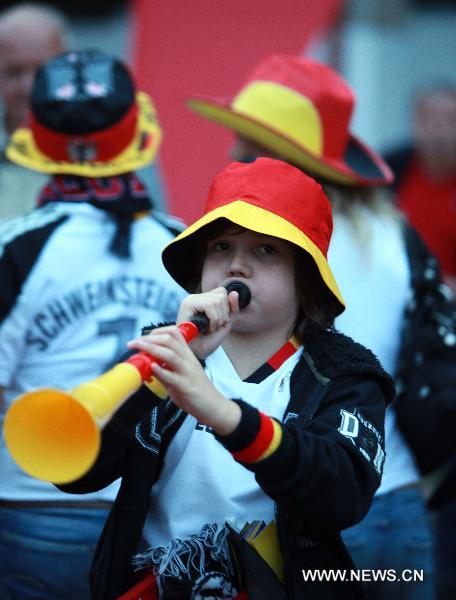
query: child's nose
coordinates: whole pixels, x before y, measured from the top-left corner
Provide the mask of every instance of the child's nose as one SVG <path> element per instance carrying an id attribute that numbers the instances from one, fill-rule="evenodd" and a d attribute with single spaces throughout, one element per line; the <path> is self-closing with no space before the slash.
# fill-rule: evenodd
<path id="1" fill-rule="evenodd" d="M 247 258 L 244 253 L 240 252 L 236 252 L 232 255 L 228 270 L 228 276 L 238 276 L 249 277 L 251 273 L 251 269 L 249 265 Z"/>

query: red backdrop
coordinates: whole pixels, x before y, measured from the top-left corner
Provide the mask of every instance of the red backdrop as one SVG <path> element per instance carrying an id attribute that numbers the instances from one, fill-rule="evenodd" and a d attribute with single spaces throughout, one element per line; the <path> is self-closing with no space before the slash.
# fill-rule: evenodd
<path id="1" fill-rule="evenodd" d="M 133 63 L 139 87 L 153 96 L 165 134 L 159 162 L 168 200 L 168 210 L 188 222 L 200 215 L 211 178 L 228 162 L 228 150 L 233 138 L 228 132 L 192 113 L 185 107 L 185 99 L 191 94 L 198 93 L 231 97 L 242 83 L 251 69 L 267 55 L 274 52 L 302 54 L 314 34 L 321 34 L 337 17 L 343 0 L 279 0 L 273 3 L 262 0 L 132 0 L 131 23 Z"/>

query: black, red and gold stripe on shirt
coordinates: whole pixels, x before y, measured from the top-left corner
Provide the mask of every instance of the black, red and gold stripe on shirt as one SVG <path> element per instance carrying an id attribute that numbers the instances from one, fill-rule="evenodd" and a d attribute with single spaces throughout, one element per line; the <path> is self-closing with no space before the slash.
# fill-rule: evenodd
<path id="1" fill-rule="evenodd" d="M 240 423 L 233 433 L 224 437 L 216 436 L 231 453 L 236 460 L 245 463 L 254 463 L 265 459 L 272 455 L 278 448 L 282 440 L 282 427 L 278 421 L 268 416 L 242 400 L 233 400 L 240 406 L 242 414 Z M 259 383 L 275 371 L 291 356 L 296 352 L 300 345 L 297 339 L 293 337 L 282 346 L 269 360 L 244 381 L 252 383 Z"/>
<path id="2" fill-rule="evenodd" d="M 296 352 L 300 345 L 298 340 L 294 335 L 271 357 L 252 374 L 244 380 L 249 383 L 260 383 L 276 370 L 291 356 Z"/>

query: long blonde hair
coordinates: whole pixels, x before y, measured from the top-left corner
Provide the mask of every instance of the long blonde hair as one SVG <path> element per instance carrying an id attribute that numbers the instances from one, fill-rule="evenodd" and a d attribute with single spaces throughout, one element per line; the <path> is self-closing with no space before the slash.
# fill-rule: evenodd
<path id="1" fill-rule="evenodd" d="M 359 243 L 364 247 L 368 247 L 370 238 L 369 219 L 365 219 L 370 214 L 374 217 L 389 219 L 396 225 L 400 223 L 403 217 L 395 205 L 393 193 L 385 187 L 345 186 L 330 182 L 320 182 L 330 201 L 335 219 L 338 215 L 342 215 L 348 220 Z"/>

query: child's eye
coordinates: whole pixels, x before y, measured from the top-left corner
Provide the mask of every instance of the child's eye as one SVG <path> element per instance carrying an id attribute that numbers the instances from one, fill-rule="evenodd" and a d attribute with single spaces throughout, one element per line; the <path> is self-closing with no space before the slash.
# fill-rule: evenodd
<path id="1" fill-rule="evenodd" d="M 217 240 L 219 241 L 215 241 L 211 244 L 209 249 L 218 252 L 222 252 L 228 250 L 229 246 L 228 242 L 221 240 Z"/>
<path id="2" fill-rule="evenodd" d="M 271 255 L 276 254 L 277 251 L 276 250 L 273 246 L 266 244 L 264 244 L 259 247 L 261 253 L 267 255 Z"/>

